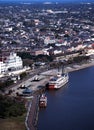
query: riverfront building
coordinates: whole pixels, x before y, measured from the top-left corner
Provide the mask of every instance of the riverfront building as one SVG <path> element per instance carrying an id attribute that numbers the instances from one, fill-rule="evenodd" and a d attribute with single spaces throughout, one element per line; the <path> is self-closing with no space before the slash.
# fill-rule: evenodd
<path id="1" fill-rule="evenodd" d="M 2 61 L 0 61 L 0 74 L 4 73 L 8 71 L 22 69 L 23 67 L 23 62 L 21 58 L 22 57 L 17 56 L 17 54 L 13 52 L 11 53 L 10 54 L 10 55 L 5 58 L 2 58 Z"/>

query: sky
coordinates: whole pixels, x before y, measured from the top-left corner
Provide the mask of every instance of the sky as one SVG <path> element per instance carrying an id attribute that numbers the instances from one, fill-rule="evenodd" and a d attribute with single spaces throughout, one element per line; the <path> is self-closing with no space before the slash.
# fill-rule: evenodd
<path id="1" fill-rule="evenodd" d="M 94 2 L 94 0 L 0 0 L 2 2 L 60 2 L 58 1 L 63 2 Z"/>

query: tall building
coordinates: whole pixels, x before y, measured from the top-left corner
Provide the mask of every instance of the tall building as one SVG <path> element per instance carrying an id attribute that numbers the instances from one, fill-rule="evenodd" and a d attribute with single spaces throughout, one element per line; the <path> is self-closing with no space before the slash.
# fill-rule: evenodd
<path id="1" fill-rule="evenodd" d="M 10 71 L 13 70 L 17 70 L 23 68 L 23 62 L 21 58 L 22 57 L 17 56 L 17 54 L 13 52 L 11 53 L 10 54 L 10 55 L 5 58 L 7 59 L 0 61 L 0 74 L 4 73 L 10 70 Z"/>

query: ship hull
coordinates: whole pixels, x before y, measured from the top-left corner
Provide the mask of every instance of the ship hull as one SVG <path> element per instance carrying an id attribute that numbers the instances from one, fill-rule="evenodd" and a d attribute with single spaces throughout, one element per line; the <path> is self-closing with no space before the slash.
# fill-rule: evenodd
<path id="1" fill-rule="evenodd" d="M 40 108 L 45 108 L 47 105 L 47 103 L 45 102 L 41 102 L 39 105 Z"/>

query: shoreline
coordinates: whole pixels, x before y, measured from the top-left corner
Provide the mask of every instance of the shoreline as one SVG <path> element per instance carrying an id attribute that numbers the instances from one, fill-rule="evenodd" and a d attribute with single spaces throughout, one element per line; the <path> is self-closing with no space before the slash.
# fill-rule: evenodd
<path id="1" fill-rule="evenodd" d="M 85 63 L 81 65 L 76 64 L 74 65 L 65 67 L 66 72 L 71 72 L 83 69 L 93 66 L 94 66 L 94 62 L 89 62 L 91 63 Z"/>
<path id="2" fill-rule="evenodd" d="M 28 129 L 36 130 L 37 128 L 38 117 L 39 111 L 38 101 L 37 97 L 36 99 L 37 95 L 38 94 L 39 96 L 40 93 L 38 91 L 35 91 L 39 93 L 35 93 L 32 103 L 32 107 L 30 106 L 29 110 L 27 115 L 29 116 L 27 117 L 26 118 L 25 124 Z M 65 68 L 66 72 L 71 72 L 83 69 L 93 66 L 94 66 L 94 62 L 89 62 L 91 63 L 86 63 L 85 65 L 85 63 L 81 65 L 76 64 L 67 66 Z M 32 118 L 31 120 L 31 115 L 33 115 Z"/>
<path id="3" fill-rule="evenodd" d="M 78 64 L 77 63 L 75 64 L 65 65 L 64 67 L 64 71 L 65 73 L 69 73 L 75 71 L 87 68 L 93 66 L 94 66 L 94 61 L 88 63 Z M 58 68 L 55 68 L 47 70 L 44 72 L 40 73 L 40 75 L 43 75 L 49 77 L 54 76 L 58 73 Z M 63 72 L 62 71 L 62 67 L 59 71 Z"/>

